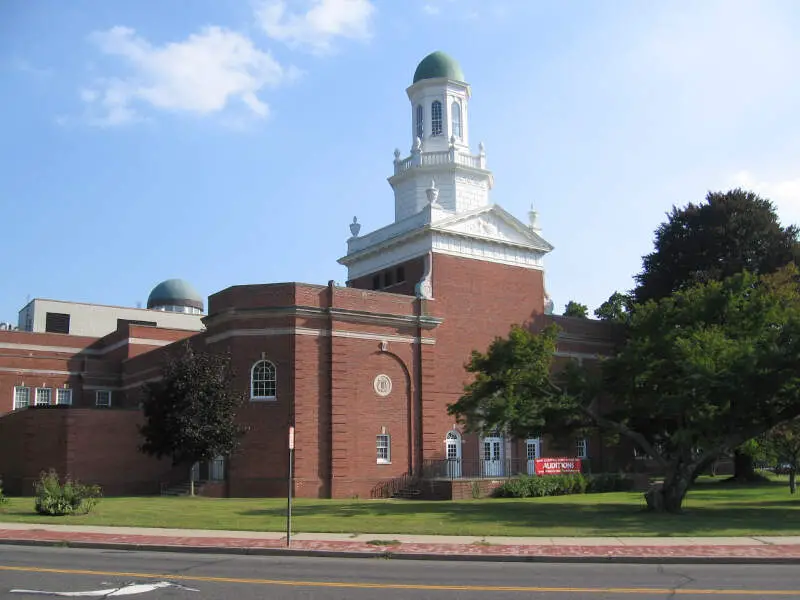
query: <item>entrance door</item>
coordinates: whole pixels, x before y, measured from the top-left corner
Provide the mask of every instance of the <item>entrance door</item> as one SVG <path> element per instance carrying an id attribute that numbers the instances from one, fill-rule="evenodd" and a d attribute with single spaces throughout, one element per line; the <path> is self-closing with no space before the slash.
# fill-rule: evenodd
<path id="1" fill-rule="evenodd" d="M 540 447 L 540 438 L 526 439 L 526 455 L 527 475 L 535 475 L 535 460 L 540 457 L 541 452 Z"/>
<path id="2" fill-rule="evenodd" d="M 459 432 L 454 431 L 449 431 L 446 436 L 446 476 L 451 479 L 456 479 L 460 478 L 462 474 L 461 463 L 461 440 Z"/>
<path id="3" fill-rule="evenodd" d="M 482 467 L 484 477 L 499 477 L 504 475 L 502 450 L 503 446 L 503 439 L 500 437 L 488 437 L 483 439 L 482 457 L 483 461 Z"/>
<path id="4" fill-rule="evenodd" d="M 223 481 L 225 478 L 225 460 L 223 456 L 219 456 L 209 463 L 209 480 L 214 481 Z"/>

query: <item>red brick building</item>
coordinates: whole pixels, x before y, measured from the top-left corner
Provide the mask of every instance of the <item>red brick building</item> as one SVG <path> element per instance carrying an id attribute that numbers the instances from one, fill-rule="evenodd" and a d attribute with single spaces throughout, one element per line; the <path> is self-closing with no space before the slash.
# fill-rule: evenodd
<path id="1" fill-rule="evenodd" d="M 158 377 L 165 356 L 184 338 L 200 349 L 231 352 L 238 376 L 236 384 L 250 399 L 238 416 L 251 427 L 238 454 L 198 468 L 194 476 L 207 482 L 204 493 L 233 496 L 266 496 L 286 494 L 289 425 L 296 426 L 295 494 L 308 497 L 384 496 L 412 486 L 445 496 L 463 496 L 463 481 L 485 483 L 531 470 L 536 456 L 582 456 L 595 471 L 622 464 L 627 459 L 591 440 L 513 440 L 499 433 L 486 438 L 462 433 L 446 406 L 458 398 L 468 377 L 463 367 L 473 349 L 485 349 L 495 336 L 505 335 L 513 323 L 537 328 L 550 318 L 562 324 L 559 356 L 590 360 L 609 351 L 613 332 L 603 323 L 552 316 L 544 281 L 544 257 L 553 247 L 543 239 L 533 210 L 525 224 L 489 200 L 493 182 L 482 143 L 474 156 L 469 147 L 469 86 L 455 60 L 436 52 L 422 60 L 407 91 L 412 106 L 410 157 L 395 151 L 393 175 L 388 179 L 395 196 L 395 222 L 362 236 L 357 219 L 353 219 L 347 254 L 338 261 L 349 269 L 347 285 L 286 283 L 232 286 L 210 296 L 203 329 L 162 327 L 147 317 L 118 319 L 116 330 L 99 337 L 41 331 L 0 331 L 0 474 L 8 493 L 29 493 L 40 470 L 50 468 L 103 486 L 107 494 L 158 493 L 163 487 L 187 481 L 189 474 L 138 453 L 139 394 L 142 383 Z M 152 309 L 200 313 L 204 304 L 181 283 L 165 291 L 162 283 Z"/>

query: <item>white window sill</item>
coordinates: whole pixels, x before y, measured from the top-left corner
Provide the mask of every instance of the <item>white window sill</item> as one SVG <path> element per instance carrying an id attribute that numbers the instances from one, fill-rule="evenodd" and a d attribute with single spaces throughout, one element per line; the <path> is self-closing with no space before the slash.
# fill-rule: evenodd
<path id="1" fill-rule="evenodd" d="M 390 465 L 393 463 L 389 460 L 390 461 L 382 460 L 378 460 L 377 459 L 376 464 L 383 465 Z"/>
<path id="2" fill-rule="evenodd" d="M 251 396 L 250 398 L 250 402 L 272 402 L 277 400 L 276 396 L 256 397 Z"/>

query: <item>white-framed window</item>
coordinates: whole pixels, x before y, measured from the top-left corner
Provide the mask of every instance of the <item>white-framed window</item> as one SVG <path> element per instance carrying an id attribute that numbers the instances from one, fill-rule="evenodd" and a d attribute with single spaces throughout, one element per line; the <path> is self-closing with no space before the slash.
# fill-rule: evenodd
<path id="1" fill-rule="evenodd" d="M 14 410 L 25 408 L 30 406 L 30 388 L 23 386 L 16 386 L 14 389 L 14 402 L 13 406 Z"/>
<path id="2" fill-rule="evenodd" d="M 416 137 L 423 139 L 424 129 L 424 110 L 422 105 L 417 105 L 416 109 L 416 113 L 415 126 Z"/>
<path id="3" fill-rule="evenodd" d="M 111 400 L 112 392 L 109 390 L 96 390 L 96 401 L 95 403 L 96 407 L 111 407 Z"/>
<path id="4" fill-rule="evenodd" d="M 68 388 L 58 388 L 56 391 L 56 404 L 61 405 L 72 405 L 72 389 Z"/>
<path id="5" fill-rule="evenodd" d="M 458 101 L 454 100 L 451 105 L 451 112 L 452 134 L 454 136 L 458 139 L 462 139 L 462 130 L 461 107 Z"/>
<path id="6" fill-rule="evenodd" d="M 222 456 L 216 456 L 209 464 L 209 479 L 212 481 L 224 481 L 225 477 L 225 458 Z"/>
<path id="7" fill-rule="evenodd" d="M 587 439 L 583 438 L 576 440 L 576 456 L 579 458 L 584 459 L 588 458 L 588 443 Z"/>
<path id="8" fill-rule="evenodd" d="M 36 388 L 35 395 L 35 405 L 37 406 L 50 405 L 52 398 L 52 388 Z"/>
<path id="9" fill-rule="evenodd" d="M 436 136 L 441 135 L 443 127 L 442 120 L 442 103 L 436 99 L 431 106 L 431 135 Z"/>
<path id="10" fill-rule="evenodd" d="M 380 464 L 389 464 L 391 461 L 390 438 L 389 434 L 378 434 L 376 437 L 377 463 Z"/>
<path id="11" fill-rule="evenodd" d="M 276 368 L 274 364 L 267 360 L 260 360 L 254 364 L 251 370 L 251 400 L 274 400 L 276 396 L 277 387 Z"/>

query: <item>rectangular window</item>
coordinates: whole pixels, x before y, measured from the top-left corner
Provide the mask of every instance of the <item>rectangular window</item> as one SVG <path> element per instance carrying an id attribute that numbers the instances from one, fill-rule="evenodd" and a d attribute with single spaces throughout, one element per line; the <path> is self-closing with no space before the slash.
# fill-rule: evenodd
<path id="1" fill-rule="evenodd" d="M 36 388 L 35 401 L 35 406 L 49 405 L 51 404 L 52 394 L 52 390 L 49 388 Z"/>
<path id="2" fill-rule="evenodd" d="M 386 271 L 384 274 L 384 287 L 388 287 L 392 285 L 393 285 L 394 281 L 393 275 L 395 274 L 391 271 Z"/>
<path id="3" fill-rule="evenodd" d="M 61 405 L 72 405 L 72 389 L 66 388 L 60 388 L 56 390 L 56 404 Z"/>
<path id="4" fill-rule="evenodd" d="M 583 459 L 588 458 L 588 446 L 587 441 L 584 437 L 584 439 L 578 439 L 576 442 L 576 449 L 577 457 Z"/>
<path id="5" fill-rule="evenodd" d="M 376 441 L 377 453 L 377 464 L 390 464 L 390 436 L 386 434 L 379 434 Z"/>
<path id="6" fill-rule="evenodd" d="M 401 266 L 397 268 L 396 273 L 396 277 L 397 283 L 400 283 L 405 282 L 405 276 L 404 267 Z"/>
<path id="7" fill-rule="evenodd" d="M 45 331 L 51 333 L 59 333 L 68 334 L 70 327 L 70 314 L 47 312 L 46 315 Z"/>
<path id="8" fill-rule="evenodd" d="M 375 290 L 379 290 L 381 286 L 380 283 L 380 275 L 374 275 L 372 281 L 372 289 Z"/>
<path id="9" fill-rule="evenodd" d="M 111 407 L 111 390 L 96 390 L 96 407 Z"/>
<path id="10" fill-rule="evenodd" d="M 30 389 L 31 388 L 27 387 L 18 386 L 14 388 L 14 410 L 28 407 L 30 404 Z"/>

